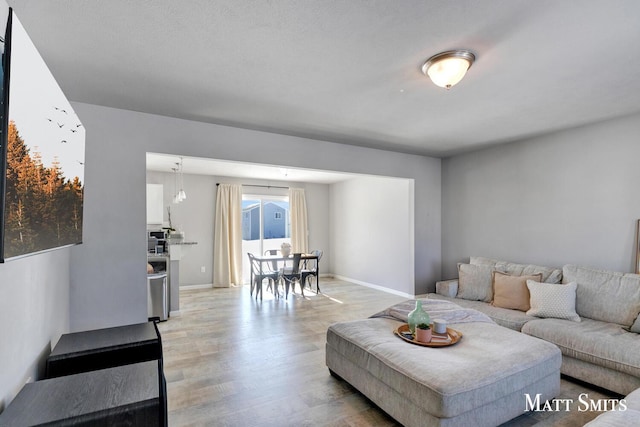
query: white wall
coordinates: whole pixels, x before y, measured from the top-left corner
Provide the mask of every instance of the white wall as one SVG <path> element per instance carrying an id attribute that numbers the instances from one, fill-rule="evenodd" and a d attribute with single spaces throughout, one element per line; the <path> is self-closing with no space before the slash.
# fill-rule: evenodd
<path id="1" fill-rule="evenodd" d="M 426 292 L 440 276 L 441 259 L 440 210 L 440 160 L 424 157 L 281 135 L 176 119 L 74 102 L 73 107 L 87 129 L 86 166 L 87 196 L 85 202 L 85 244 L 82 250 L 72 250 L 71 287 L 71 328 L 76 330 L 142 321 L 146 318 L 146 238 L 142 231 L 146 229 L 145 183 L 146 179 L 146 152 L 153 152 L 315 169 L 321 169 L 415 179 L 415 280 L 414 287 L 417 293 Z"/>
<path id="2" fill-rule="evenodd" d="M 62 333 L 66 333 L 69 328 L 69 248 L 64 248 L 0 264 L 0 331 L 0 410 L 13 399 L 28 378 L 38 381 L 44 373 L 44 361 Z"/>
<path id="3" fill-rule="evenodd" d="M 634 271 L 636 221 L 640 216 L 640 199 L 637 186 L 640 181 L 640 115 L 635 115 L 476 152 L 443 160 L 443 273 L 444 278 L 457 277 L 456 262 L 468 260 L 471 255 L 494 257 L 508 260 L 554 266 L 571 263 L 624 272 Z"/>
<path id="4" fill-rule="evenodd" d="M 403 294 L 414 295 L 414 242 L 413 181 L 405 179 L 396 179 L 373 177 L 359 177 L 331 186 L 331 239 L 332 243 L 331 264 L 336 275 L 366 285 L 391 289 Z"/>

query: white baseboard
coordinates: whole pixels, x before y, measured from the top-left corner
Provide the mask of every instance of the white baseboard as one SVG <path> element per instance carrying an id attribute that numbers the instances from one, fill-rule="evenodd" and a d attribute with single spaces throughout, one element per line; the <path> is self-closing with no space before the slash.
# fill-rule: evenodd
<path id="1" fill-rule="evenodd" d="M 198 284 L 194 285 L 184 285 L 179 287 L 180 290 L 185 290 L 204 289 L 213 288 L 213 284 Z"/>
<path id="2" fill-rule="evenodd" d="M 179 310 L 175 310 L 177 311 L 170 311 L 169 314 L 170 317 L 180 317 L 181 315 L 181 311 Z"/>
<path id="3" fill-rule="evenodd" d="M 319 278 L 333 278 L 350 282 L 367 287 L 386 292 L 392 294 L 409 298 L 414 299 L 415 297 L 414 295 L 395 290 L 385 287 L 351 278 L 343 276 L 330 273 L 321 273 Z M 185 290 L 208 289 L 213 288 L 213 284 L 198 284 L 194 285 L 186 285 L 180 286 L 180 290 Z"/>
<path id="4" fill-rule="evenodd" d="M 337 275 L 333 275 L 334 278 L 350 282 L 367 287 L 386 292 L 392 294 L 412 299 L 416 298 L 414 295 L 392 289 L 378 285 L 373 284 L 355 279 L 343 276 Z"/>

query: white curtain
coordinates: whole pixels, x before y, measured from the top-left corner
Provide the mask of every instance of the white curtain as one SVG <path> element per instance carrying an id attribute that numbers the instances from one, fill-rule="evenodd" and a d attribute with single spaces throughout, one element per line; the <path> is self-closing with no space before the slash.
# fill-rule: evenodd
<path id="1" fill-rule="evenodd" d="M 229 287 L 233 285 L 242 285 L 242 186 L 235 184 L 219 184 L 217 189 L 215 222 L 214 227 L 214 248 L 213 287 Z"/>
<path id="2" fill-rule="evenodd" d="M 288 192 L 290 209 L 291 231 L 291 237 L 292 253 L 308 253 L 308 230 L 307 211 L 305 193 L 304 189 L 300 188 L 290 188 Z"/>

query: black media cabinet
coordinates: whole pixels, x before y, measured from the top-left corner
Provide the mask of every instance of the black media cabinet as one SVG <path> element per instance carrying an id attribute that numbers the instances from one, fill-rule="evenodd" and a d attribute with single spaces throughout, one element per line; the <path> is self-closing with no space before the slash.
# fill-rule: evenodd
<path id="1" fill-rule="evenodd" d="M 45 379 L 53 378 L 72 374 L 158 359 L 162 360 L 162 351 L 161 338 L 155 322 L 147 322 L 138 324 L 79 332 L 62 335 L 60 339 L 46 361 Z"/>

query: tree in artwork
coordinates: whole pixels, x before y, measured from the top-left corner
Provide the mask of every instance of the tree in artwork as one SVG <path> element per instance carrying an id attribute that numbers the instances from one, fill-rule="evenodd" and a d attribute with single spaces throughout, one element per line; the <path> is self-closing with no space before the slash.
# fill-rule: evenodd
<path id="1" fill-rule="evenodd" d="M 82 234 L 83 185 L 78 177 L 65 178 L 56 158 L 49 167 L 43 165 L 42 158 L 36 147 L 30 149 L 21 136 L 15 123 L 10 120 L 7 136 L 7 158 L 5 212 L 4 257 L 7 258 L 81 242 Z"/>

